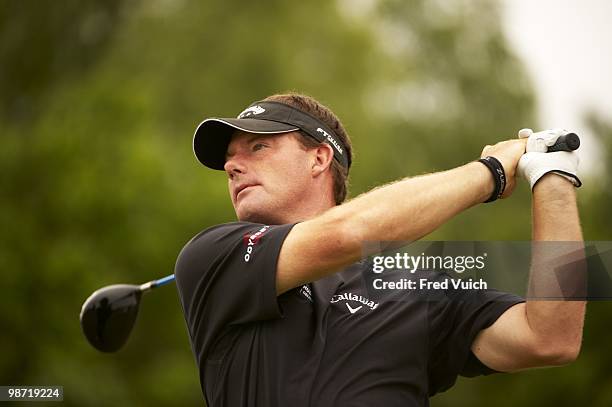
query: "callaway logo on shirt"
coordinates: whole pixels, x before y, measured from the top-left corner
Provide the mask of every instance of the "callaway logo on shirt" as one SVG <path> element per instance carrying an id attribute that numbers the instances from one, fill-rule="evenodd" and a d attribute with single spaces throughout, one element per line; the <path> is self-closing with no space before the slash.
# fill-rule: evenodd
<path id="1" fill-rule="evenodd" d="M 367 306 L 372 310 L 376 309 L 380 304 L 373 301 L 360 295 L 358 295 L 348 292 L 350 293 L 337 294 L 331 297 L 330 303 L 334 303 L 342 301 L 346 301 L 345 303 L 347 307 L 351 314 L 353 314 L 363 307 L 363 305 Z M 354 308 L 349 305 L 349 301 L 353 302 L 357 302 L 363 304 L 358 306 Z"/>

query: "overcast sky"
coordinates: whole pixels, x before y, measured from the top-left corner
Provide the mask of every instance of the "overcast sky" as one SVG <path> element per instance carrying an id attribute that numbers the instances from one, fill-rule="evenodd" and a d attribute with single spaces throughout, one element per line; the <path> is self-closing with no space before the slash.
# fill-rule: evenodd
<path id="1" fill-rule="evenodd" d="M 581 169 L 589 171 L 597 170 L 597 165 L 592 164 L 598 157 L 596 145 L 589 130 L 582 120 L 584 112 L 591 109 L 612 120 L 612 0 L 502 0 L 504 30 L 512 47 L 525 64 L 536 88 L 538 103 L 539 124 L 544 128 L 559 127 L 575 130 L 583 140 L 581 151 Z"/>

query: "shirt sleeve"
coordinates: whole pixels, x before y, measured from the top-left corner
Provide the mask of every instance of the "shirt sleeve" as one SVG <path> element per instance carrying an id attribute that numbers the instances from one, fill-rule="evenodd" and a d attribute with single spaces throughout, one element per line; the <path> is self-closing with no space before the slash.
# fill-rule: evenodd
<path id="1" fill-rule="evenodd" d="M 475 290 L 456 289 L 447 291 L 446 298 L 430 302 L 429 308 L 430 330 L 430 376 L 431 394 L 446 390 L 454 384 L 458 375 L 470 377 L 489 374 L 497 372 L 480 362 L 471 350 L 472 344 L 479 332 L 493 324 L 505 311 L 515 305 L 526 300 L 513 294 L 498 291 L 493 289 Z"/>
<path id="2" fill-rule="evenodd" d="M 237 222 L 215 226 L 203 231 L 188 242 L 179 254 L 175 267 L 176 283 L 185 318 L 194 347 L 201 349 L 206 347 L 222 329 L 230 325 L 278 318 L 282 315 L 277 302 L 276 287 L 276 270 L 278 256 L 283 242 L 293 225 L 271 226 L 245 222 Z"/>

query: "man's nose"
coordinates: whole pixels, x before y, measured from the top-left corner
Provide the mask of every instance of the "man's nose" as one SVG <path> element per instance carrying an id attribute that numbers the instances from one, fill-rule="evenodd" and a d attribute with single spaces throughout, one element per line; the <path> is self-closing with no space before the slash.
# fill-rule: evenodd
<path id="1" fill-rule="evenodd" d="M 246 166 L 243 159 L 241 159 L 239 155 L 235 154 L 227 158 L 223 168 L 231 180 L 235 175 L 240 174 L 244 174 L 246 171 Z"/>

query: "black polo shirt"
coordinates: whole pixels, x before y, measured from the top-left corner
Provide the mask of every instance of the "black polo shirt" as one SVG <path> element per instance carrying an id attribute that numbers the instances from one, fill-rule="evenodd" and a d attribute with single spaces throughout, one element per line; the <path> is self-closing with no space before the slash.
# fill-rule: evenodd
<path id="1" fill-rule="evenodd" d="M 472 376 L 493 373 L 472 354 L 470 347 L 478 332 L 492 324 L 506 309 L 524 300 L 513 295 L 490 290 L 459 291 L 448 296 L 446 300 L 430 301 L 414 296 L 372 298 L 367 288 L 367 265 L 360 262 L 325 278 L 276 296 L 275 284 L 277 259 L 283 242 L 293 225 L 267 226 L 242 221 L 213 227 L 202 232 L 189 241 L 179 255 L 175 269 L 177 286 L 189 332 L 192 348 L 199 368 L 202 390 L 209 406 L 404 406 L 428 406 L 428 397 L 452 386 L 458 375 Z"/>

